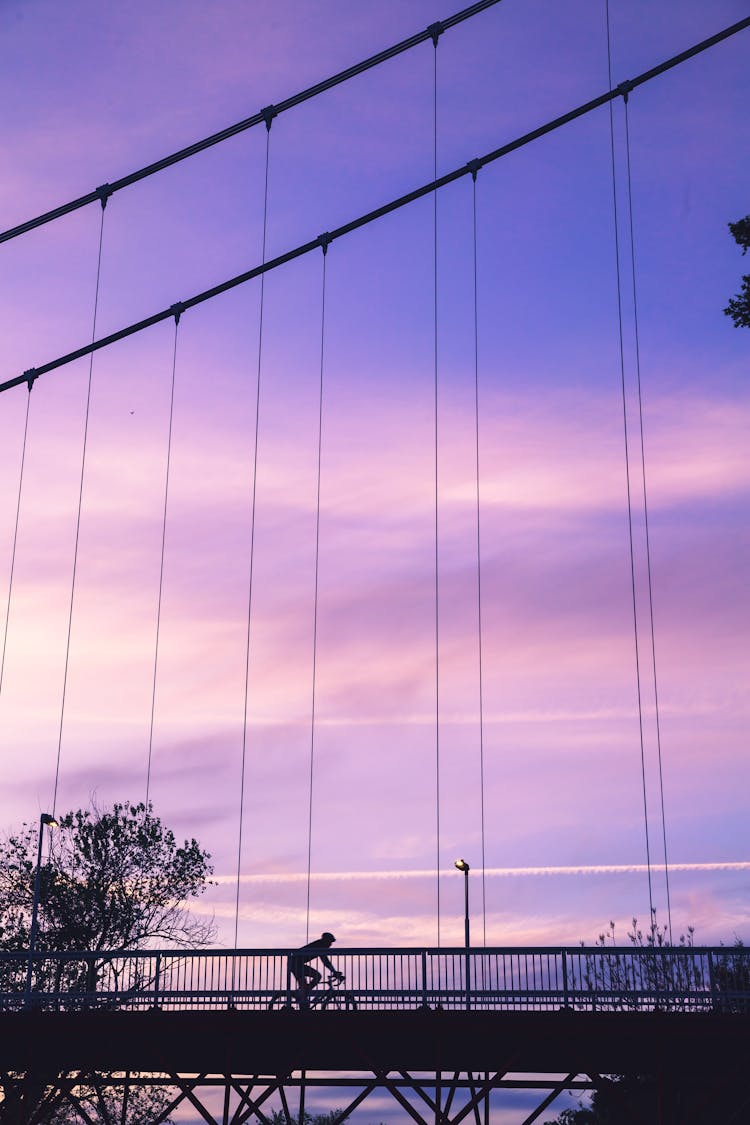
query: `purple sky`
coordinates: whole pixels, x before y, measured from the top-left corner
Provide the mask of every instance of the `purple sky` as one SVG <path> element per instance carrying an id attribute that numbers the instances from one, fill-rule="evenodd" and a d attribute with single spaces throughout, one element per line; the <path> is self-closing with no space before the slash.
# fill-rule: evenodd
<path id="1" fill-rule="evenodd" d="M 609 117 L 606 107 L 480 172 L 477 186 L 487 943 L 574 943 L 648 913 L 630 582 L 614 259 Z M 675 928 L 696 924 L 698 942 L 749 936 L 747 804 L 748 335 L 721 314 L 744 266 L 725 224 L 747 213 L 749 31 L 633 93 L 630 111 L 639 319 L 662 749 Z M 432 200 L 424 200 L 339 242 L 328 251 L 310 932 L 332 928 L 343 945 L 434 943 L 436 935 Z M 353 6 L 340 0 L 112 5 L 5 0 L 0 9 L 3 172 L 0 181 L 1 226 L 8 227 L 237 120 L 451 13 L 433 0 Z M 240 781 L 259 286 L 254 282 L 184 315 L 179 336 L 151 792 L 157 812 L 181 834 L 195 834 L 214 856 L 219 883 L 209 896 L 222 943 L 232 942 Z M 321 254 L 269 274 L 265 291 L 240 939 L 247 946 L 299 944 L 305 933 Z M 96 357 L 57 807 L 144 797 L 146 780 L 173 330 L 166 322 Z M 466 178 L 439 195 L 439 443 L 442 941 L 461 942 L 462 888 L 454 857 L 472 862 L 475 933 L 481 934 L 471 181 Z M 50 806 L 57 750 L 88 365 L 83 361 L 40 379 L 33 392 L 0 717 L 3 772 L 0 825 L 31 819 Z M 281 117 L 271 129 L 268 252 L 273 256 L 432 178 L 432 46 L 428 44 Z M 98 335 L 106 334 L 260 261 L 265 133 L 258 128 L 113 197 L 105 213 Z M 440 172 L 462 164 L 606 89 L 604 0 L 507 0 L 444 36 L 438 50 Z M 0 247 L 3 380 L 87 341 L 91 334 L 99 213 L 94 206 Z M 740 0 L 611 0 L 615 83 L 632 76 L 747 14 Z M 650 830 L 656 865 L 662 856 L 639 449 L 633 440 L 634 524 Z M 26 389 L 0 395 L 0 625 L 5 623 Z M 631 275 L 623 268 L 625 354 L 630 432 L 637 437 Z M 614 104 L 619 201 L 625 203 L 623 104 Z M 663 872 L 655 871 L 655 903 L 665 917 Z"/>

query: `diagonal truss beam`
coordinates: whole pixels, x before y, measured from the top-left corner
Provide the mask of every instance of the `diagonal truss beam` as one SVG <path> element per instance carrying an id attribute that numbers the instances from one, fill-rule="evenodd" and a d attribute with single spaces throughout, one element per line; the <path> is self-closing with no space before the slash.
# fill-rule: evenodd
<path id="1" fill-rule="evenodd" d="M 280 1080 L 278 1087 L 280 1097 L 285 1118 L 286 1125 L 294 1125 L 292 1117 L 290 1112 L 284 1084 Z"/>
<path id="2" fill-rule="evenodd" d="M 158 1116 L 150 1120 L 149 1125 L 162 1125 L 173 1111 L 186 1099 L 187 1095 L 186 1088 L 182 1088 L 172 1100 L 167 1107 L 158 1114 Z M 200 1085 L 200 1078 L 194 1084 L 195 1085 Z"/>
<path id="3" fill-rule="evenodd" d="M 341 1125 L 366 1098 L 376 1089 L 378 1084 L 377 1079 L 374 1079 L 353 1099 L 345 1109 L 341 1111 L 332 1122 L 331 1125 Z"/>
<path id="4" fill-rule="evenodd" d="M 381 1074 L 379 1080 L 379 1084 L 389 1091 L 394 1099 L 404 1108 L 411 1118 L 420 1125 L 431 1125 L 419 1113 L 398 1087 L 393 1084 L 385 1074 Z"/>
<path id="5" fill-rule="evenodd" d="M 491 1091 L 508 1071 L 502 1070 L 497 1072 L 492 1078 L 488 1078 L 478 1084 L 472 1092 L 470 1099 L 466 1104 L 456 1115 L 452 1120 L 451 1125 L 457 1125 L 466 1118 L 469 1114 L 476 1111 L 481 1103 L 488 1097 Z"/>
<path id="6" fill-rule="evenodd" d="M 194 1083 L 189 1086 L 185 1085 L 176 1075 L 170 1075 L 170 1084 L 178 1087 L 184 1092 L 186 1100 L 189 1101 L 208 1125 L 219 1125 L 215 1118 L 211 1115 L 194 1093 L 194 1089 L 198 1082 Z"/>
<path id="7" fill-rule="evenodd" d="M 410 1089 L 417 1093 L 434 1113 L 438 1113 L 437 1101 L 429 1096 L 423 1086 L 406 1071 L 401 1069 L 400 1074 L 408 1084 Z"/>
<path id="8" fill-rule="evenodd" d="M 232 1125 L 242 1125 L 253 1116 L 257 1117 L 262 1125 L 270 1125 L 269 1119 L 265 1116 L 260 1107 L 275 1091 L 277 1087 L 275 1083 L 269 1084 L 265 1091 L 256 1099 L 252 1099 L 252 1091 L 256 1083 L 252 1082 L 242 1091 L 238 1084 L 234 1084 L 235 1090 L 242 1096 L 232 1120 Z"/>
<path id="9" fill-rule="evenodd" d="M 532 1125 L 558 1096 L 567 1088 L 568 1082 L 574 1080 L 576 1073 L 570 1073 L 536 1108 L 530 1115 L 526 1117 L 522 1125 Z"/>
<path id="10" fill-rule="evenodd" d="M 67 1091 L 65 1096 L 73 1107 L 75 1111 L 81 1118 L 86 1125 L 96 1125 L 95 1121 L 90 1115 L 85 1107 L 72 1089 Z"/>

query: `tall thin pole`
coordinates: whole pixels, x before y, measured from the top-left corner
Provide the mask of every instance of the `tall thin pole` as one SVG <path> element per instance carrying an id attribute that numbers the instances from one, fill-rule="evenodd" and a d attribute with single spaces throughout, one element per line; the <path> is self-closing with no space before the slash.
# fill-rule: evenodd
<path id="1" fill-rule="evenodd" d="M 470 924 L 469 901 L 469 867 L 467 866 L 464 872 L 465 880 L 465 944 L 467 951 L 470 947 Z"/>
<path id="2" fill-rule="evenodd" d="M 470 972 L 471 967 L 470 960 L 470 918 L 469 895 L 469 876 L 470 866 L 463 858 L 456 860 L 454 866 L 464 874 L 464 896 L 465 900 L 464 921 L 465 951 L 465 1009 L 470 1010 L 471 979 Z"/>
<path id="3" fill-rule="evenodd" d="M 470 925 L 469 902 L 469 867 L 467 864 L 464 870 L 465 900 L 465 943 L 466 951 L 465 958 L 466 964 L 465 968 L 466 982 L 466 997 L 465 1001 L 466 1011 L 470 1010 L 470 1004 L 471 982 L 470 971 L 471 967 L 470 960 Z"/>
<path id="4" fill-rule="evenodd" d="M 25 1007 L 29 1008 L 31 1004 L 31 999 L 33 964 L 38 928 L 38 912 L 41 882 L 41 868 L 43 837 L 43 829 L 45 825 L 52 827 L 56 826 L 56 822 L 50 814 L 44 813 L 40 817 L 38 837 L 38 844 L 37 859 L 34 886 L 30 935 L 25 998 Z"/>

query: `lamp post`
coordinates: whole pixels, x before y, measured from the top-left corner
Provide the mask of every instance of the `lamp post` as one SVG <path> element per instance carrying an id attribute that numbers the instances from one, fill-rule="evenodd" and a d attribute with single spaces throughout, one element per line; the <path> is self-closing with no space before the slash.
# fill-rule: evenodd
<path id="1" fill-rule="evenodd" d="M 454 866 L 464 874 L 465 905 L 464 917 L 465 937 L 465 986 L 466 990 L 465 1003 L 466 1010 L 470 1010 L 470 991 L 471 987 L 470 974 L 470 924 L 469 901 L 469 877 L 470 865 L 463 859 L 461 858 L 456 860 Z"/>
<path id="2" fill-rule="evenodd" d="M 25 1007 L 30 1007 L 31 999 L 33 964 L 38 927 L 38 913 L 41 883 L 41 864 L 43 840 L 43 829 L 45 825 L 51 829 L 57 827 L 58 823 L 52 815 L 47 813 L 42 813 L 40 817 L 37 860 L 34 885 L 32 913 L 26 986 Z"/>

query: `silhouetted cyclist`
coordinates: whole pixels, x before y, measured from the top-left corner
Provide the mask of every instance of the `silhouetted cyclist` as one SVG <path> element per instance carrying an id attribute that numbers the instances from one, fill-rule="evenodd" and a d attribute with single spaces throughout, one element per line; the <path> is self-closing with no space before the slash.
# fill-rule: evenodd
<path id="1" fill-rule="evenodd" d="M 336 941 L 335 936 L 329 932 L 324 932 L 320 937 L 306 944 L 290 957 L 289 965 L 290 971 L 299 984 L 301 993 L 304 998 L 318 985 L 322 978 L 322 974 L 310 965 L 310 961 L 319 959 L 334 978 L 340 981 L 344 979 L 344 974 L 335 969 L 325 951 Z"/>

